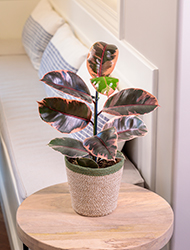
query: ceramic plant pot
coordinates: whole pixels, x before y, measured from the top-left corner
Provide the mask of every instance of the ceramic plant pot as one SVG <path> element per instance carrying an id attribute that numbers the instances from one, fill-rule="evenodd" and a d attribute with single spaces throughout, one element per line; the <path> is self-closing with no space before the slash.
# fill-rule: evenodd
<path id="1" fill-rule="evenodd" d="M 80 215 L 96 217 L 99 216 L 104 216 L 109 214 L 114 211 L 117 206 L 117 202 L 118 198 L 124 163 L 124 158 L 121 159 L 121 161 L 114 165 L 106 168 L 88 168 L 75 165 L 69 162 L 67 157 L 65 157 L 66 167 L 69 187 L 73 209 Z"/>

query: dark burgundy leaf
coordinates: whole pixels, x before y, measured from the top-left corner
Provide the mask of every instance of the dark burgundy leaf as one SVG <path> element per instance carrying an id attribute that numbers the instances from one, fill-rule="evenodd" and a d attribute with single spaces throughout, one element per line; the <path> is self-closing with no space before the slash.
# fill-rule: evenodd
<path id="1" fill-rule="evenodd" d="M 117 133 L 115 128 L 113 127 L 108 129 L 107 129 L 92 137 L 85 139 L 83 144 L 86 149 L 93 155 L 97 157 L 98 157 L 109 160 L 115 160 L 115 158 L 117 151 Z"/>
<path id="2" fill-rule="evenodd" d="M 75 158 L 76 157 L 83 157 L 89 154 L 83 146 L 82 142 L 71 138 L 67 138 L 67 137 L 65 138 L 56 138 L 50 141 L 51 142 L 47 145 L 49 146 L 55 150 L 69 157 Z"/>
<path id="3" fill-rule="evenodd" d="M 90 103 L 92 102 L 92 98 L 90 94 L 90 92 L 87 86 L 84 82 L 79 76 L 74 73 L 70 71 L 64 70 L 60 70 L 56 71 L 53 71 L 46 74 L 44 76 L 41 80 L 42 81 L 48 85 L 58 90 L 71 95 L 75 97 L 79 98 Z"/>
<path id="4" fill-rule="evenodd" d="M 120 91 L 108 98 L 105 104 L 104 103 L 103 111 L 113 115 L 119 116 L 122 115 L 143 114 L 148 113 L 152 111 L 158 107 L 158 102 L 155 96 L 141 89 L 129 88 L 130 89 L 125 89 Z"/>
<path id="5" fill-rule="evenodd" d="M 143 136 L 147 133 L 147 128 L 143 121 L 138 117 L 136 116 L 123 116 L 119 117 L 113 118 L 106 123 L 102 129 L 102 130 L 107 129 L 111 127 L 115 127 L 117 131 L 118 136 L 118 140 L 123 140 L 127 141 L 132 139 L 136 137 Z"/>
<path id="6" fill-rule="evenodd" d="M 90 121 L 92 114 L 92 112 L 90 108 L 84 103 L 79 101 L 63 99 L 63 98 L 53 97 L 55 98 L 46 98 L 44 99 L 40 102 L 38 102 L 39 106 L 39 110 L 40 116 L 42 120 L 48 123 L 53 127 L 63 133 L 73 133 L 79 131 L 83 129 L 87 126 Z"/>

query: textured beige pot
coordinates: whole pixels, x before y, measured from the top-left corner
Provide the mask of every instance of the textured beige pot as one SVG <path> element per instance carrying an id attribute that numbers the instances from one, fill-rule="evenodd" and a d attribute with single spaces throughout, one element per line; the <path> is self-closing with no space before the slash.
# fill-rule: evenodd
<path id="1" fill-rule="evenodd" d="M 96 217 L 94 216 L 104 216 L 109 214 L 114 211 L 117 206 L 117 203 L 123 170 L 124 160 L 123 158 L 119 163 L 107 168 L 96 169 L 94 168 L 87 168 L 72 164 L 68 160 L 66 156 L 65 158 L 66 166 L 68 181 L 73 209 L 80 215 Z"/>

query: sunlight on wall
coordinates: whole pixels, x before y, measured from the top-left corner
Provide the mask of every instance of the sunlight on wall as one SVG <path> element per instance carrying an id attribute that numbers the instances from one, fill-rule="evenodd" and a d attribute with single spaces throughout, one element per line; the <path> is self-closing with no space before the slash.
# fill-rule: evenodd
<path id="1" fill-rule="evenodd" d="M 112 9 L 112 10 L 117 11 L 117 0 L 102 0 L 102 2 L 103 2 Z"/>

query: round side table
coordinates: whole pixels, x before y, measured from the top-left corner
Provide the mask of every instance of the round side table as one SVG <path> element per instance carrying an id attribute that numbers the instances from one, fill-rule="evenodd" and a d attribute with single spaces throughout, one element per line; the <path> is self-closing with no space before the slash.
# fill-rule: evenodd
<path id="1" fill-rule="evenodd" d="M 68 185 L 69 184 L 65 183 L 49 187 L 37 192 L 26 199 L 19 207 L 17 213 L 17 229 L 18 235 L 24 244 L 24 249 L 27 247 L 37 250 L 61 250 L 65 249 L 74 250 L 84 249 L 93 250 L 114 250 L 118 249 L 133 250 L 160 250 L 170 239 L 173 232 L 173 212 L 169 204 L 162 198 L 156 194 L 146 189 L 126 183 L 122 183 L 120 190 L 117 208 L 113 213 L 104 217 L 86 217 L 79 215 L 72 209 Z"/>

